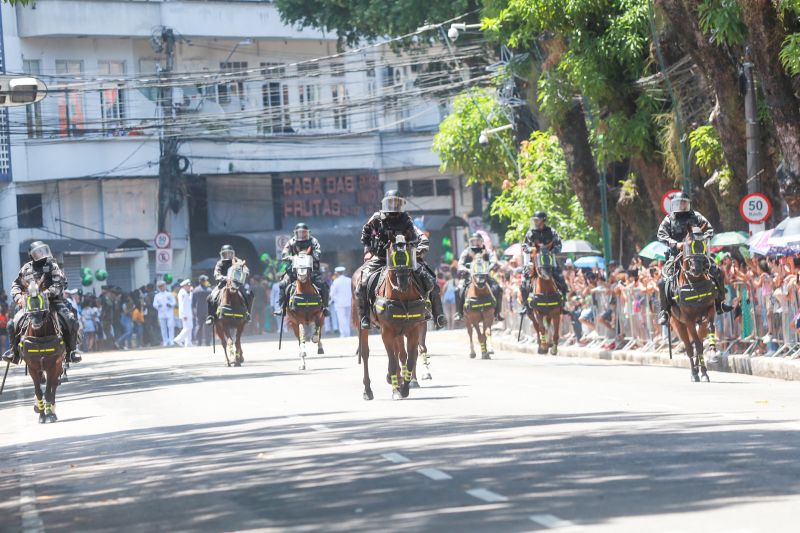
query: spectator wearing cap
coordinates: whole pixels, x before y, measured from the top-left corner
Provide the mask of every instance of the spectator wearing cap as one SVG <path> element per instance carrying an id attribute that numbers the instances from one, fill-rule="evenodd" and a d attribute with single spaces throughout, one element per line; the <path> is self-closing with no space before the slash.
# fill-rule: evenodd
<path id="1" fill-rule="evenodd" d="M 207 346 L 211 344 L 212 327 L 206 324 L 204 317 L 208 317 L 208 297 L 211 292 L 208 275 L 201 275 L 198 279 L 198 284 L 192 291 L 192 309 L 195 320 L 194 339 L 197 344 Z"/>
<path id="2" fill-rule="evenodd" d="M 340 337 L 347 337 L 351 335 L 352 290 L 352 282 L 351 278 L 347 276 L 345 267 L 340 266 L 335 268 L 335 276 L 331 287 L 330 296 L 335 312 L 337 319 Z"/>
<path id="3" fill-rule="evenodd" d="M 193 321 L 192 298 L 192 293 L 191 280 L 185 278 L 180 284 L 180 288 L 177 295 L 178 311 L 178 316 L 181 326 L 181 331 L 175 339 L 176 344 L 182 344 L 186 347 L 192 347 L 192 335 L 194 327 Z"/>

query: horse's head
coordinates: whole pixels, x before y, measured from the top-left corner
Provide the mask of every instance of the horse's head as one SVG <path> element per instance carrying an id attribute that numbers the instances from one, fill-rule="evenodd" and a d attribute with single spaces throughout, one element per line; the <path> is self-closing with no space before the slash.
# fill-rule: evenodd
<path id="1" fill-rule="evenodd" d="M 535 270 L 538 277 L 545 280 L 548 280 L 552 278 L 554 268 L 556 267 L 555 257 L 546 250 L 540 249 L 532 253 Z"/>
<path id="2" fill-rule="evenodd" d="M 415 250 L 406 241 L 404 235 L 398 235 L 391 244 L 388 250 L 387 264 L 390 272 L 393 273 L 399 290 L 404 291 L 408 290 L 411 282 L 411 274 L 416 265 Z"/>
<path id="3" fill-rule="evenodd" d="M 296 277 L 301 283 L 306 283 L 309 279 L 313 270 L 313 257 L 303 252 L 302 252 L 292 258 L 292 267 Z"/>
<path id="4" fill-rule="evenodd" d="M 50 311 L 50 305 L 48 295 L 42 291 L 40 285 L 36 283 L 30 283 L 27 287 L 26 293 L 24 299 L 24 311 L 29 318 L 34 329 L 39 329 L 45 322 Z"/>
<path id="5" fill-rule="evenodd" d="M 227 272 L 227 283 L 230 288 L 237 290 L 245 284 L 250 271 L 246 266 L 246 262 L 243 260 L 234 260 L 234 262 Z"/>
<path id="6" fill-rule="evenodd" d="M 690 277 L 696 279 L 706 276 L 709 272 L 711 264 L 708 255 L 708 245 L 706 240 L 700 236 L 691 234 L 684 244 L 682 266 L 683 271 Z"/>
<path id="7" fill-rule="evenodd" d="M 489 274 L 489 266 L 487 262 L 483 260 L 483 258 L 478 257 L 472 262 L 470 272 L 471 278 L 476 287 L 481 289 L 486 286 Z"/>

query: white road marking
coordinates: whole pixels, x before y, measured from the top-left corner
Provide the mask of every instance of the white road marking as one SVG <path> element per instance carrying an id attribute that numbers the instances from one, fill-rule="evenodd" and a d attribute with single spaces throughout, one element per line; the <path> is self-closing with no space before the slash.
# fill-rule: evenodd
<path id="1" fill-rule="evenodd" d="M 358 445 L 363 444 L 363 441 L 362 441 L 358 439 L 344 439 L 343 438 L 342 443 L 348 445 Z"/>
<path id="2" fill-rule="evenodd" d="M 423 468 L 415 470 L 420 474 L 429 478 L 436 481 L 452 479 L 452 476 L 440 470 L 433 468 Z"/>
<path id="3" fill-rule="evenodd" d="M 34 487 L 35 472 L 30 459 L 25 458 L 19 460 L 20 480 L 20 507 L 23 533 L 44 533 L 44 526 L 36 507 L 36 493 Z M 20 406 L 16 408 L 18 427 L 23 428 L 28 428 L 23 414 L 24 408 Z M 18 387 L 16 394 L 16 398 L 21 405 L 24 403 L 23 387 Z"/>
<path id="4" fill-rule="evenodd" d="M 466 493 L 476 498 L 484 501 L 490 503 L 504 502 L 509 501 L 507 497 L 495 492 L 482 488 L 467 490 Z"/>
<path id="5" fill-rule="evenodd" d="M 310 426 L 310 427 L 316 431 L 327 431 L 331 428 L 323 424 L 314 424 Z"/>
<path id="6" fill-rule="evenodd" d="M 390 452 L 391 453 L 382 454 L 382 457 L 387 460 L 394 463 L 409 463 L 410 459 L 398 453 Z"/>
<path id="7" fill-rule="evenodd" d="M 560 528 L 571 527 L 575 525 L 573 522 L 561 519 L 559 517 L 549 514 L 542 514 L 538 515 L 533 515 L 529 517 L 531 521 L 551 529 Z"/>

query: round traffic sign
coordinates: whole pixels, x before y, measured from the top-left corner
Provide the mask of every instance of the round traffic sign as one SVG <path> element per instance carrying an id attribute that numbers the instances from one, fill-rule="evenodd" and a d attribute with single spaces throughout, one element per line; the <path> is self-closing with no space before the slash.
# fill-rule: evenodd
<path id="1" fill-rule="evenodd" d="M 771 203 L 768 197 L 761 193 L 752 193 L 745 196 L 742 200 L 739 207 L 740 213 L 744 220 L 751 224 L 758 224 L 764 222 L 770 217 L 772 209 Z"/>
<path id="2" fill-rule="evenodd" d="M 170 248 L 171 244 L 171 237 L 169 233 L 165 232 L 158 232 L 154 239 L 154 243 L 157 249 L 165 249 Z"/>
<path id="3" fill-rule="evenodd" d="M 668 215 L 670 211 L 670 205 L 671 201 L 675 194 L 680 193 L 682 191 L 675 189 L 667 191 L 662 197 L 661 202 L 661 207 L 664 214 Z"/>

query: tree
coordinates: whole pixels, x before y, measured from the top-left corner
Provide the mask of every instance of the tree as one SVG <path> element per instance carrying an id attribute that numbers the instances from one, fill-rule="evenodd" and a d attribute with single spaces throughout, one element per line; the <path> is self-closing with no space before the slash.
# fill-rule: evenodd
<path id="1" fill-rule="evenodd" d="M 535 211 L 542 210 L 548 213 L 548 223 L 557 228 L 563 238 L 572 239 L 587 239 L 596 244 L 600 242 L 598 234 L 587 221 L 580 203 L 573 191 L 568 177 L 566 161 L 557 137 L 550 131 L 537 131 L 532 134 L 530 141 L 522 143 L 519 158 L 521 178 L 506 183 L 502 194 L 494 199 L 491 208 L 491 214 L 507 223 L 508 228 L 504 238 L 509 242 L 520 241 L 529 227 L 529 222 Z"/>
<path id="2" fill-rule="evenodd" d="M 506 130 L 490 136 L 486 145 L 480 145 L 479 140 L 482 130 L 501 126 L 508 123 L 497 100 L 494 88 L 484 89 L 469 89 L 456 97 L 453 102 L 451 112 L 442 122 L 433 142 L 433 150 L 440 156 L 442 172 L 455 171 L 463 173 L 467 178 L 469 184 L 476 182 L 492 184 L 498 186 L 507 178 L 515 173 L 515 156 L 512 137 Z"/>

